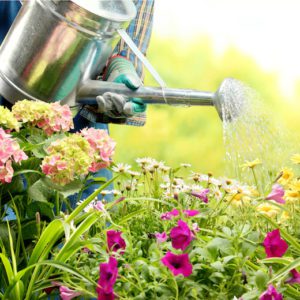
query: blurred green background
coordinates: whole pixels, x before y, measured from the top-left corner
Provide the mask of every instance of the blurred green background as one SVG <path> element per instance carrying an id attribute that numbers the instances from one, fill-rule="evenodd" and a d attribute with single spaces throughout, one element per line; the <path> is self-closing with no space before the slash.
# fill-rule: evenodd
<path id="1" fill-rule="evenodd" d="M 263 71 L 254 59 L 231 46 L 224 52 L 218 55 L 214 51 L 213 44 L 209 37 L 201 36 L 195 40 L 183 43 L 178 39 L 160 39 L 154 35 L 147 55 L 150 61 L 170 88 L 189 88 L 207 91 L 216 91 L 224 78 L 231 77 L 240 80 L 257 91 L 275 121 L 283 127 L 292 132 L 298 131 L 300 123 L 299 112 L 300 80 L 296 87 L 294 93 L 288 97 L 284 95 L 279 86 L 278 74 Z M 215 175 L 222 175 L 224 171 L 224 160 L 225 152 L 223 142 L 222 123 L 213 107 L 175 107 L 164 105 L 148 105 L 147 116 L 147 124 L 143 127 L 137 127 L 114 125 L 110 126 L 111 136 L 118 142 L 114 161 L 132 164 L 137 157 L 152 157 L 174 167 L 181 163 L 191 163 L 193 170 L 205 173 L 210 171 Z M 146 73 L 145 85 L 157 86 L 150 75 Z"/>

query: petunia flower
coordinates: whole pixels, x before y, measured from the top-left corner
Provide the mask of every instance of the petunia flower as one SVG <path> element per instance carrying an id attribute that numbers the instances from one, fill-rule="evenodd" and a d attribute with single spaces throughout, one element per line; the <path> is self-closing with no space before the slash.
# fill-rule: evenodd
<path id="1" fill-rule="evenodd" d="M 200 212 L 197 210 L 183 210 L 183 212 L 186 216 L 191 217 L 198 215 Z"/>
<path id="2" fill-rule="evenodd" d="M 190 262 L 188 254 L 184 254 L 178 255 L 171 253 L 173 252 L 168 251 L 166 255 L 161 259 L 161 262 L 170 269 L 174 276 L 181 274 L 185 277 L 191 276 L 192 272 L 192 265 Z"/>
<path id="3" fill-rule="evenodd" d="M 124 239 L 121 236 L 122 232 L 117 231 L 113 230 L 108 230 L 106 234 L 107 235 L 107 239 L 108 249 L 115 252 L 121 249 L 120 254 L 123 254 L 126 247 L 126 243 Z"/>
<path id="4" fill-rule="evenodd" d="M 267 290 L 260 295 L 259 300 L 283 300 L 283 298 L 282 294 L 278 293 L 277 291 L 273 285 L 269 285 Z"/>
<path id="5" fill-rule="evenodd" d="M 178 216 L 179 215 L 179 211 L 177 209 L 173 209 L 169 212 L 168 212 L 161 214 L 161 219 L 164 220 L 170 220 L 174 217 Z"/>
<path id="6" fill-rule="evenodd" d="M 185 250 L 189 245 L 192 240 L 192 233 L 190 229 L 187 224 L 184 221 L 180 220 L 178 222 L 178 226 L 173 228 L 170 233 L 170 237 L 172 242 L 172 247 L 176 249 L 178 249 Z"/>
<path id="7" fill-rule="evenodd" d="M 200 199 L 205 203 L 208 203 L 208 199 L 207 194 L 208 194 L 210 190 L 208 189 L 204 189 L 200 191 L 193 191 L 190 193 L 191 195 Z"/>
<path id="8" fill-rule="evenodd" d="M 283 198 L 285 192 L 282 186 L 281 185 L 276 183 L 272 186 L 272 190 L 268 196 L 267 194 L 266 200 L 273 200 L 277 202 L 278 203 L 285 203 L 285 200 Z"/>
<path id="9" fill-rule="evenodd" d="M 292 284 L 300 284 L 300 273 L 296 271 L 298 270 L 295 269 L 293 269 L 289 272 L 291 272 L 292 276 L 291 278 L 285 281 L 285 283 Z"/>
<path id="10" fill-rule="evenodd" d="M 273 257 L 280 257 L 284 255 L 288 248 L 288 244 L 280 237 L 280 233 L 279 229 L 277 229 L 271 232 L 268 232 L 266 237 L 264 240 L 263 245 L 268 258 Z"/>
<path id="11" fill-rule="evenodd" d="M 60 286 L 59 290 L 60 292 L 60 296 L 62 300 L 70 300 L 81 295 L 81 293 L 76 291 L 72 290 L 65 286 Z"/>
<path id="12" fill-rule="evenodd" d="M 155 237 L 156 237 L 158 243 L 162 243 L 166 241 L 168 238 L 168 234 L 167 236 L 166 232 L 161 232 L 163 233 L 155 233 Z"/>
<path id="13" fill-rule="evenodd" d="M 100 291 L 99 289 L 97 300 L 113 300 L 115 299 L 115 295 L 113 290 L 111 291 L 104 291 L 102 288 Z"/>
<path id="14" fill-rule="evenodd" d="M 96 289 L 96 291 L 98 295 L 98 299 L 102 300 L 109 299 L 114 299 L 114 297 L 113 288 L 117 278 L 118 274 L 118 269 L 117 267 L 118 263 L 117 261 L 114 257 L 110 257 L 108 263 L 101 263 L 100 266 L 100 277 L 98 281 L 98 285 Z"/>

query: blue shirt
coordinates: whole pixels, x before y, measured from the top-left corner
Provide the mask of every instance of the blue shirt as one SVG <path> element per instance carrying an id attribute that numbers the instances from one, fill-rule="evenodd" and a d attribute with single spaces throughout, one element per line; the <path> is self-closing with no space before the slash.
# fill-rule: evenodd
<path id="1" fill-rule="evenodd" d="M 0 28 L 0 44 L 3 41 L 17 14 L 21 6 L 21 5 L 20 1 L 0 1 L 0 21 L 1 19 Z"/>

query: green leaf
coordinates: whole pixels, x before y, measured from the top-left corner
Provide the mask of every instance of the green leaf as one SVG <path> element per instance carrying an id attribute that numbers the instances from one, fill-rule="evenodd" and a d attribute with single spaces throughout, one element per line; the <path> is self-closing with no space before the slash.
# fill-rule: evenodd
<path id="1" fill-rule="evenodd" d="M 258 270 L 255 274 L 255 281 L 256 285 L 260 291 L 262 291 L 266 289 L 269 278 L 269 277 L 266 273 L 261 270 Z"/>
<path id="2" fill-rule="evenodd" d="M 78 179 L 79 180 L 75 180 L 70 183 L 63 186 L 53 183 L 49 178 L 45 177 L 41 179 L 44 185 L 49 189 L 58 191 L 62 196 L 66 198 L 72 195 L 79 193 L 80 191 L 83 187 L 83 183 Z"/>
<path id="3" fill-rule="evenodd" d="M 37 212 L 39 212 L 41 216 L 42 217 L 46 217 L 50 219 L 51 220 L 55 218 L 53 210 L 54 205 L 52 203 L 40 201 L 33 201 L 33 202 L 29 204 L 26 208 L 26 211 L 29 218 L 34 218 Z"/>
<path id="4" fill-rule="evenodd" d="M 220 252 L 224 254 L 230 255 L 232 251 L 231 250 L 231 243 L 229 240 L 217 237 L 218 238 L 215 238 L 208 243 L 206 247 L 209 252 L 214 259 L 216 259 L 218 256 Z"/>
<path id="5" fill-rule="evenodd" d="M 284 277 L 293 269 L 294 269 L 300 266 L 300 258 L 297 258 L 291 263 L 287 265 L 278 271 L 274 276 L 269 282 L 269 284 L 275 281 L 281 280 Z"/>
<path id="6" fill-rule="evenodd" d="M 35 201 L 44 202 L 48 202 L 53 196 L 54 198 L 54 193 L 52 189 L 49 189 L 49 188 L 45 183 L 43 179 L 41 178 L 33 184 L 33 185 L 29 187 L 28 192 L 29 197 L 35 200 Z"/>

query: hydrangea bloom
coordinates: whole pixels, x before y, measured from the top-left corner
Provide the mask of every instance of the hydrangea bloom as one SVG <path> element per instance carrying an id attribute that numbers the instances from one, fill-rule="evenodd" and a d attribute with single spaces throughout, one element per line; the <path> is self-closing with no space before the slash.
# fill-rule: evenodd
<path id="1" fill-rule="evenodd" d="M 86 175 L 92 162 L 92 157 L 89 156 L 90 148 L 89 143 L 81 136 L 78 134 L 74 134 L 58 141 L 53 142 L 47 149 L 49 155 L 45 157 L 42 163 L 42 170 L 46 175 L 50 177 L 52 181 L 61 185 L 64 185 L 71 182 L 77 177 L 81 175 Z"/>
<path id="2" fill-rule="evenodd" d="M 26 160 L 28 158 L 26 154 L 21 150 L 19 145 L 17 141 L 13 139 L 11 135 L 6 133 L 1 127 L 0 129 L 0 182 L 5 183 L 10 183 L 12 179 L 14 171 L 12 167 L 12 163 L 14 162 L 19 164 L 22 160 Z"/>
<path id="3" fill-rule="evenodd" d="M 260 295 L 259 300 L 283 300 L 283 298 L 282 294 L 278 293 L 277 291 L 273 285 L 269 285 L 267 290 Z"/>
<path id="4" fill-rule="evenodd" d="M 98 295 L 98 300 L 103 300 L 112 299 L 116 298 L 114 296 L 113 288 L 117 278 L 118 274 L 118 270 L 117 266 L 118 264 L 117 260 L 113 257 L 110 257 L 108 263 L 101 263 L 100 266 L 100 277 L 98 281 L 98 286 L 96 290 Z"/>
<path id="5" fill-rule="evenodd" d="M 272 190 L 271 193 L 267 195 L 266 199 L 269 200 L 273 200 L 277 202 L 278 203 L 285 203 L 285 200 L 283 198 L 285 192 L 283 188 L 280 184 L 275 184 L 272 186 Z"/>
<path id="6" fill-rule="evenodd" d="M 264 240 L 263 245 L 265 248 L 266 253 L 268 258 L 273 257 L 280 257 L 284 255 L 288 248 L 288 244 L 280 237 L 280 233 L 279 229 L 277 229 L 271 232 L 268 232 L 266 237 Z"/>
<path id="7" fill-rule="evenodd" d="M 187 224 L 184 221 L 180 220 L 178 222 L 178 226 L 173 228 L 170 233 L 170 237 L 172 242 L 172 247 L 176 249 L 178 249 L 185 250 L 189 245 L 192 240 L 192 233 L 190 229 Z"/>
<path id="8" fill-rule="evenodd" d="M 90 154 L 93 161 L 89 169 L 90 172 L 95 172 L 110 165 L 110 160 L 113 154 L 115 149 L 116 143 L 113 139 L 109 137 L 108 133 L 104 130 L 92 128 L 86 128 L 81 131 L 81 135 L 87 140 L 90 145 L 91 149 Z"/>
<path id="9" fill-rule="evenodd" d="M 124 239 L 121 236 L 122 232 L 117 231 L 113 230 L 108 230 L 106 234 L 107 235 L 107 239 L 108 249 L 111 251 L 117 251 L 120 249 L 121 249 L 120 253 L 123 254 L 126 247 L 126 243 Z"/>
<path id="10" fill-rule="evenodd" d="M 191 264 L 189 259 L 188 254 L 184 254 L 178 255 L 171 253 L 173 252 L 168 251 L 166 255 L 161 259 L 161 262 L 170 269 L 174 276 L 181 274 L 185 277 L 191 276 L 192 272 L 192 264 Z"/>
<path id="11" fill-rule="evenodd" d="M 14 130 L 19 131 L 20 125 L 18 121 L 13 114 L 8 108 L 1 106 L 0 107 L 0 126 L 4 127 L 6 129 Z"/>
<path id="12" fill-rule="evenodd" d="M 33 126 L 36 126 L 44 130 L 47 135 L 50 135 L 56 132 L 66 132 L 73 128 L 73 124 L 72 113 L 68 105 L 61 105 L 57 102 L 51 103 L 47 103 L 40 101 L 22 100 L 24 101 L 19 101 L 12 107 L 12 111 L 17 120 L 21 121 L 24 123 L 29 123 Z"/>

